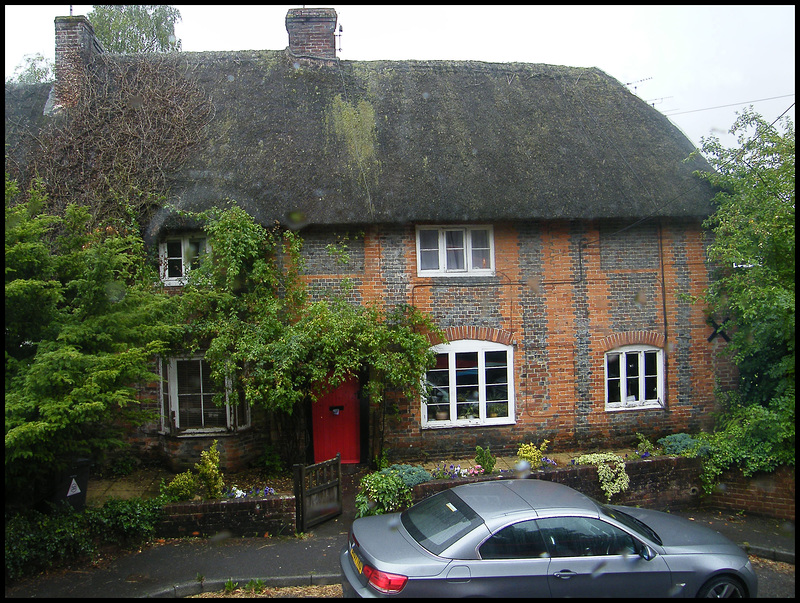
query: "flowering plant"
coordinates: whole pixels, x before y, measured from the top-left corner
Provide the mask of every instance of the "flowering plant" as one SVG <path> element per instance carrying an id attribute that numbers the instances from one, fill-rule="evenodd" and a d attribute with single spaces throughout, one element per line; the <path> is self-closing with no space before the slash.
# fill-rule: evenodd
<path id="1" fill-rule="evenodd" d="M 265 486 L 263 491 L 258 488 L 254 488 L 249 491 L 241 490 L 235 483 L 225 495 L 228 498 L 240 498 L 264 496 L 276 493 L 273 488 Z"/>
<path id="2" fill-rule="evenodd" d="M 433 479 L 455 479 L 461 476 L 461 466 L 459 465 L 455 466 L 450 463 L 449 468 L 444 464 L 438 465 L 433 469 L 432 474 Z"/>
<path id="3" fill-rule="evenodd" d="M 482 475 L 484 472 L 483 466 L 482 468 L 481 465 L 475 465 L 474 467 L 470 467 L 467 471 L 467 475 L 470 476 L 475 476 Z"/>

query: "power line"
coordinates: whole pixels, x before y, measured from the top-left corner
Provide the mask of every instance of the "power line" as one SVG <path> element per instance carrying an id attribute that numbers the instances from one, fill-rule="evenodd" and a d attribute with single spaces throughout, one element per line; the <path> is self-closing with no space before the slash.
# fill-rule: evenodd
<path id="1" fill-rule="evenodd" d="M 669 116 L 678 115 L 696 112 L 700 112 L 704 111 L 743 105 L 752 103 L 785 98 L 795 96 L 795 94 L 788 94 L 785 95 L 741 102 L 700 109 L 691 110 L 671 113 L 665 112 L 664 115 Z"/>

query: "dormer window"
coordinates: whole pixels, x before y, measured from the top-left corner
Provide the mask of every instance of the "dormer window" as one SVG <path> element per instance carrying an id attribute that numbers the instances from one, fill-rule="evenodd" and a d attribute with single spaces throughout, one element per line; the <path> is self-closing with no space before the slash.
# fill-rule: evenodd
<path id="1" fill-rule="evenodd" d="M 166 285 L 177 286 L 184 285 L 189 271 L 198 266 L 201 259 L 208 249 L 207 239 L 201 235 L 185 235 L 166 238 L 159 246 L 160 272 L 162 281 Z"/>
<path id="2" fill-rule="evenodd" d="M 417 228 L 417 263 L 419 276 L 461 276 L 494 275 L 494 252 L 492 227 L 486 226 L 425 226 Z"/>

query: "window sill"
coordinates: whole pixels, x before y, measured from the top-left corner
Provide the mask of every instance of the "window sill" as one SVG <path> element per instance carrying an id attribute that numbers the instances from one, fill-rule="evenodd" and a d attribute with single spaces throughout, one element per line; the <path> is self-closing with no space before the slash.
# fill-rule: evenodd
<path id="1" fill-rule="evenodd" d="M 658 402 L 648 402 L 644 403 L 626 404 L 624 403 L 606 404 L 605 411 L 612 412 L 638 410 L 663 410 L 664 406 Z"/>
<path id="2" fill-rule="evenodd" d="M 474 278 L 481 277 L 495 277 L 495 271 L 491 270 L 481 271 L 446 272 L 442 271 L 422 271 L 418 270 L 418 277 L 423 278 L 429 277 L 434 278 L 465 278 L 470 277 Z"/>
<path id="3" fill-rule="evenodd" d="M 469 420 L 443 421 L 432 421 L 422 425 L 421 429 L 467 428 L 485 427 L 509 425 L 513 425 L 517 422 L 512 418 L 496 418 L 483 421 L 479 419 Z"/>
<path id="4" fill-rule="evenodd" d="M 166 434 L 179 438 L 207 437 L 212 436 L 231 437 L 236 436 L 240 431 L 245 431 L 249 427 L 243 427 L 236 430 L 230 430 L 227 428 L 190 429 L 180 431 L 172 434 Z"/>
<path id="5" fill-rule="evenodd" d="M 173 278 L 171 279 L 161 279 L 160 282 L 163 286 L 172 287 L 181 287 L 185 286 L 187 282 L 187 278 L 183 278 L 177 279 Z"/>

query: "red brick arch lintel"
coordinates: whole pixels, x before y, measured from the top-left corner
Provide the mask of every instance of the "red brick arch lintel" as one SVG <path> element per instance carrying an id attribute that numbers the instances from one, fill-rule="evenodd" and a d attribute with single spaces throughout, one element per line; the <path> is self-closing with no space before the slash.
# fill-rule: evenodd
<path id="1" fill-rule="evenodd" d="M 465 325 L 467 326 L 457 326 L 447 327 L 443 329 L 447 341 L 455 341 L 468 339 L 472 340 L 489 341 L 505 345 L 515 345 L 515 338 L 513 333 L 505 330 L 488 327 Z M 432 345 L 436 345 L 444 342 L 432 334 L 428 334 Z"/>
<path id="2" fill-rule="evenodd" d="M 663 349 L 665 344 L 665 337 L 663 333 L 648 331 L 628 331 L 626 332 L 618 333 L 602 338 L 599 346 L 601 350 L 606 351 L 618 348 L 622 346 L 638 344 L 649 345 Z"/>

